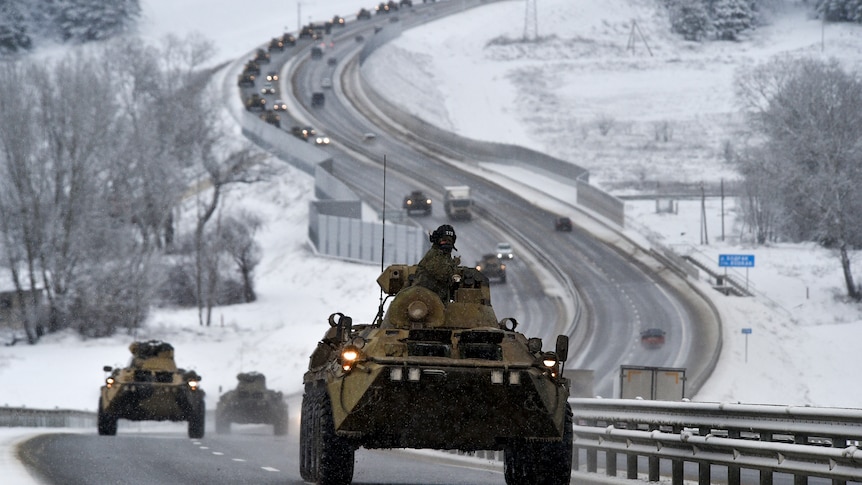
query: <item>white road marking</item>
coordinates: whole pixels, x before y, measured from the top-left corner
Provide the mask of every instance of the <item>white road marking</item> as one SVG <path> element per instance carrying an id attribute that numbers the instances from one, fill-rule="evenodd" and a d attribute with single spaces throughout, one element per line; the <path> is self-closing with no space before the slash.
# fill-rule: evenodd
<path id="1" fill-rule="evenodd" d="M 247 461 L 244 459 L 238 458 L 234 458 L 231 460 L 238 462 L 243 462 Z"/>
<path id="2" fill-rule="evenodd" d="M 201 446 L 200 449 L 205 450 L 209 449 L 209 447 L 203 446 Z"/>
<path id="3" fill-rule="evenodd" d="M 260 467 L 264 470 L 274 472 L 278 472 L 281 471 L 277 469 L 272 467 Z"/>
<path id="4" fill-rule="evenodd" d="M 224 455 L 224 453 L 222 452 L 214 452 L 216 451 L 212 452 L 212 454 L 222 456 L 220 455 Z"/>

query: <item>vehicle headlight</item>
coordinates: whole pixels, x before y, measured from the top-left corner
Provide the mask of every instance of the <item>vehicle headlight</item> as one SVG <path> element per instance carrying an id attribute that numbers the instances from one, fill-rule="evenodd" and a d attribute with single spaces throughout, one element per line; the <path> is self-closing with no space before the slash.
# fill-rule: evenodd
<path id="1" fill-rule="evenodd" d="M 106 380 L 106 386 L 107 388 L 111 388 L 113 385 L 115 381 L 113 377 L 108 377 Z"/>
<path id="2" fill-rule="evenodd" d="M 547 352 L 543 354 L 542 361 L 543 365 L 549 368 L 553 368 L 558 362 L 555 353 L 551 352 Z"/>
<path id="3" fill-rule="evenodd" d="M 195 391 L 197 390 L 199 386 L 199 382 L 196 380 L 190 380 L 189 379 L 188 384 L 191 389 L 191 390 Z"/>
<path id="4" fill-rule="evenodd" d="M 476 268 L 477 271 L 481 271 L 482 270 L 482 266 L 481 265 L 477 265 Z"/>
<path id="5" fill-rule="evenodd" d="M 345 372 L 349 372 L 353 367 L 360 357 L 360 350 L 356 347 L 352 345 L 348 345 L 342 350 L 341 357 L 341 362 L 342 368 Z"/>
<path id="6" fill-rule="evenodd" d="M 501 253 L 497 253 L 497 257 L 500 259 L 504 258 L 503 257 L 503 254 Z"/>

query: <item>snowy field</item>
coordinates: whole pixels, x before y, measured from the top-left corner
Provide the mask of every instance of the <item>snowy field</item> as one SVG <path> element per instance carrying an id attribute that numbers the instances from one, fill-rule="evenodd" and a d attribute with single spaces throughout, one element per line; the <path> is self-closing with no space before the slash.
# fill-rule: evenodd
<path id="1" fill-rule="evenodd" d="M 691 44 L 666 33 L 666 20 L 650 0 L 608 0 L 600 2 L 545 0 L 538 2 L 538 29 L 545 41 L 533 45 L 488 43 L 502 37 L 518 38 L 523 32 L 524 2 L 503 2 L 414 29 L 372 58 L 364 73 L 387 78 L 396 101 L 435 124 L 473 138 L 522 144 L 588 167 L 594 183 L 619 195 L 631 195 L 662 181 L 713 182 L 737 178 L 720 154 L 741 128 L 732 97 L 735 70 L 778 54 L 828 56 L 843 52 L 862 53 L 862 31 L 859 26 L 827 25 L 821 47 L 821 26 L 792 1 L 765 26 L 739 43 Z M 660 244 L 716 261 L 718 253 L 754 254 L 757 266 L 744 273 L 759 296 L 745 299 L 712 295 L 723 316 L 724 346 L 717 370 L 695 400 L 847 407 L 860 407 L 862 385 L 842 377 L 842 370 L 856 363 L 862 332 L 861 306 L 843 301 L 843 281 L 836 255 L 811 245 L 750 246 L 740 242 L 742 231 L 732 199 L 724 207 L 725 241 L 721 241 L 721 209 L 717 199 L 709 199 L 705 210 L 709 244 L 701 243 L 701 202 L 681 199 L 676 213 L 656 214 L 654 202 L 628 202 L 626 235 L 647 245 Z M 256 275 L 257 303 L 216 308 L 212 327 L 199 327 L 196 310 L 156 310 L 137 339 L 163 339 L 175 345 L 178 364 L 202 374 L 209 406 L 214 408 L 219 389 L 233 388 L 237 372 L 255 370 L 267 374 L 269 386 L 291 393 L 301 390 L 301 375 L 331 312 L 340 311 L 363 323 L 374 317 L 379 295 L 374 281 L 380 268 L 315 257 L 306 240 L 308 203 L 313 198 L 311 177 L 289 167 L 280 177 L 249 191 L 230 191 L 228 206 L 253 208 L 266 223 L 259 236 L 264 256 Z M 72 333 L 46 336 L 38 345 L 0 346 L 0 405 L 95 410 L 104 365 L 126 364 L 130 335 L 85 342 Z M 214 64 L 239 57 L 287 29 L 296 30 L 298 9 L 295 1 L 249 0 L 239 3 L 226 0 L 143 0 L 142 37 L 152 40 L 197 29 L 220 49 Z M 488 165 L 486 175 L 514 186 L 528 185 L 537 204 L 564 208 L 572 195 L 549 180 Z M 302 0 L 301 23 L 343 15 L 350 21 L 358 8 L 374 6 L 366 0 Z M 19 439 L 23 429 L 0 432 L 0 451 Z M 654 142 L 656 127 L 671 127 L 673 135 L 668 143 Z M 626 50 L 633 19 L 645 37 Z M 11 466 L 15 460 L 0 452 L 0 470 Z M 614 127 L 603 137 L 599 131 L 602 120 Z M 856 276 L 862 275 L 862 264 L 853 259 Z M 26 484 L 26 473 L 9 472 Z M 753 329 L 747 341 L 740 329 Z M 847 62 L 857 68 L 858 57 Z"/>

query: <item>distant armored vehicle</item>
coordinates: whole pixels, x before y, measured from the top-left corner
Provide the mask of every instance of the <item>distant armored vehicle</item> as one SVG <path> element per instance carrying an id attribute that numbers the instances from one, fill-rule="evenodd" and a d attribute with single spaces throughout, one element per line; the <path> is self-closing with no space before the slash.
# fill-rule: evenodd
<path id="1" fill-rule="evenodd" d="M 280 122 L 281 118 L 279 114 L 278 114 L 273 111 L 264 111 L 260 116 L 261 119 L 267 123 L 279 128 L 282 126 Z"/>
<path id="2" fill-rule="evenodd" d="M 270 63 L 270 54 L 263 49 L 257 49 L 255 56 L 252 60 L 258 63 Z"/>
<path id="3" fill-rule="evenodd" d="M 115 369 L 106 365 L 103 370 L 110 373 L 101 389 L 98 407 L 97 429 L 99 435 L 116 435 L 118 419 L 138 421 L 151 420 L 188 421 L 188 437 L 193 438 L 203 438 L 205 430 L 205 393 L 200 387 L 201 378 L 196 372 L 177 368 L 174 359 L 174 349 L 170 344 L 156 340 L 133 342 L 129 347 L 132 357 L 128 367 Z"/>
<path id="4" fill-rule="evenodd" d="M 230 432 L 232 423 L 248 424 L 259 423 L 272 425 L 274 434 L 278 436 L 287 434 L 288 426 L 288 408 L 281 392 L 267 389 L 265 376 L 257 371 L 237 374 L 238 383 L 236 388 L 223 394 L 218 401 L 216 413 L 216 433 L 225 434 Z"/>
<path id="5" fill-rule="evenodd" d="M 357 19 L 360 20 L 366 20 L 371 18 L 371 14 L 369 10 L 365 8 L 361 8 L 358 13 L 357 15 Z"/>
<path id="6" fill-rule="evenodd" d="M 476 264 L 476 269 L 489 279 L 493 279 L 501 283 L 506 283 L 506 266 L 496 254 L 485 254 Z"/>
<path id="7" fill-rule="evenodd" d="M 254 74 L 252 74 L 245 72 L 247 73 L 242 73 L 238 75 L 238 81 L 237 83 L 239 87 L 254 87 L 256 78 Z"/>
<path id="8" fill-rule="evenodd" d="M 283 40 L 277 37 L 271 39 L 268 49 L 270 52 L 274 50 L 284 51 L 285 45 Z"/>
<path id="9" fill-rule="evenodd" d="M 572 413 L 568 403 L 570 381 L 561 374 L 568 351 L 568 336 L 558 335 L 554 351 L 545 351 L 540 338 L 528 338 L 515 330 L 519 322 L 512 318 L 497 319 L 492 307 L 488 280 L 474 268 L 458 267 L 450 286 L 450 298 L 443 302 L 436 292 L 411 284 L 418 266 L 390 265 L 376 280 L 387 297 L 395 296 L 385 313 L 381 302 L 375 322 L 355 325 L 350 317 L 336 312 L 329 317 L 330 327 L 310 357 L 309 368 L 305 374 L 300 427 L 300 474 L 305 481 L 327 484 L 349 484 L 352 480 L 356 448 L 422 448 L 464 450 L 504 450 L 504 476 L 508 485 L 565 485 L 570 483 L 573 445 Z"/>
<path id="10" fill-rule="evenodd" d="M 414 190 L 408 195 L 404 197 L 402 206 L 409 216 L 410 212 L 420 211 L 425 215 L 430 215 L 432 212 L 432 200 L 420 190 Z"/>
<path id="11" fill-rule="evenodd" d="M 260 75 L 260 67 L 258 63 L 250 59 L 244 66 L 244 72 L 251 74 Z"/>
<path id="12" fill-rule="evenodd" d="M 254 93 L 247 98 L 245 102 L 246 109 L 250 111 L 255 109 L 261 111 L 265 111 L 266 99 L 262 97 L 258 94 Z"/>

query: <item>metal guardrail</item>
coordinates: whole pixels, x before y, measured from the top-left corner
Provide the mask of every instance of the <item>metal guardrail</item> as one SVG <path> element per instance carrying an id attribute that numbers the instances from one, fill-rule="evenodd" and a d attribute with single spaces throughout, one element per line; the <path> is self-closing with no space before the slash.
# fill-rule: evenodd
<path id="1" fill-rule="evenodd" d="M 857 448 L 862 440 L 862 409 L 822 408 L 788 406 L 631 400 L 570 399 L 574 414 L 574 469 L 580 468 L 580 451 L 585 450 L 587 472 L 598 473 L 598 453 L 604 453 L 606 476 L 616 476 L 618 472 L 617 459 L 619 454 L 625 455 L 624 475 L 631 480 L 639 478 L 639 457 L 646 457 L 649 481 L 659 481 L 661 459 L 671 461 L 671 479 L 673 484 L 683 484 L 685 462 L 698 464 L 698 482 L 713 483 L 712 464 L 727 468 L 726 482 L 735 485 L 742 483 L 741 470 L 753 470 L 760 473 L 760 483 L 772 483 L 774 473 L 794 475 L 794 483 L 807 483 L 808 478 L 819 477 L 832 480 L 832 484 L 843 484 L 849 481 L 862 483 L 862 450 Z"/>
<path id="2" fill-rule="evenodd" d="M 0 427 L 57 427 L 80 428 L 91 427 L 95 429 L 96 423 L 96 413 L 92 412 L 71 410 L 49 410 L 9 407 L 0 407 Z"/>

